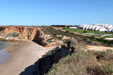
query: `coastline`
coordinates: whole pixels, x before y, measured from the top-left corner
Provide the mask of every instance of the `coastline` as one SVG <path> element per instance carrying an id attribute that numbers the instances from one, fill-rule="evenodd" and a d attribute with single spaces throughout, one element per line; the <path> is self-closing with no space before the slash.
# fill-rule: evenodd
<path id="1" fill-rule="evenodd" d="M 21 39 L 8 39 L 0 38 L 0 41 L 9 41 L 13 42 L 18 41 L 27 41 L 29 40 Z"/>
<path id="2" fill-rule="evenodd" d="M 0 52 L 0 64 L 2 64 L 6 62 L 10 59 L 10 53 L 8 53 L 5 49 L 1 49 Z"/>
<path id="3" fill-rule="evenodd" d="M 11 59 L 10 57 L 9 61 L 2 64 L 0 64 L 0 75 L 19 75 L 23 70 L 24 72 L 24 69 L 30 65 L 34 64 L 40 57 L 41 59 L 41 56 L 45 54 L 45 53 L 49 51 L 50 50 L 37 44 L 31 41 L 27 41 L 25 42 L 21 42 L 17 43 L 14 45 L 12 45 L 6 48 L 6 51 L 11 54 Z"/>

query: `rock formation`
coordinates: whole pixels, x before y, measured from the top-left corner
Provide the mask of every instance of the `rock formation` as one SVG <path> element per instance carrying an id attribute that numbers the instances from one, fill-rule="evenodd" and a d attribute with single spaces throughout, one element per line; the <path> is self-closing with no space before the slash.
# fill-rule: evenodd
<path id="1" fill-rule="evenodd" d="M 7 40 L 31 40 L 38 43 L 39 42 L 40 43 L 42 41 L 43 37 L 40 37 L 44 35 L 43 31 L 42 33 L 39 27 L 35 27 L 21 26 L 0 26 L 0 39 Z"/>
<path id="2" fill-rule="evenodd" d="M 15 26 L 1 26 L 0 29 L 0 34 L 5 36 L 2 36 L 4 39 L 8 37 L 7 35 L 11 33 L 15 33 L 14 32 L 18 34 L 19 34 L 18 39 L 26 39 L 33 40 L 34 36 L 35 38 L 36 32 L 39 30 L 37 28 L 31 27 Z"/>
<path id="3" fill-rule="evenodd" d="M 45 27 L 40 27 L 26 26 L 0 26 L 0 39 L 3 40 L 19 40 L 23 41 L 28 40 L 34 41 L 34 42 L 44 46 L 46 45 L 47 46 L 58 46 L 59 44 L 60 43 L 62 42 L 60 41 L 59 40 L 54 38 L 51 36 L 50 36 L 44 32 L 43 31 L 42 29 Z M 51 42 L 47 41 L 50 40 L 51 40 Z"/>

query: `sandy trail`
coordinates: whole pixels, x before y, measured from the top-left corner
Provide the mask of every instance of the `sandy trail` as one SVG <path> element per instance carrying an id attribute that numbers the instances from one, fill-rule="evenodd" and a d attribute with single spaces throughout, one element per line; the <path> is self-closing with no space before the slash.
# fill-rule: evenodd
<path id="1" fill-rule="evenodd" d="M 94 46 L 88 45 L 85 47 L 89 50 L 100 51 L 113 50 L 113 47 L 109 47 L 101 46 Z"/>
<path id="2" fill-rule="evenodd" d="M 18 44 L 14 46 L 12 46 L 6 49 L 11 55 L 11 57 L 9 61 L 4 63 L 5 64 L 0 64 L 0 75 L 18 75 L 23 71 L 24 71 L 25 68 L 33 64 L 43 55 L 48 51 L 50 51 L 48 49 L 43 47 L 39 45 L 34 43 L 35 42 L 26 42 L 24 43 L 19 43 L 19 46 Z"/>

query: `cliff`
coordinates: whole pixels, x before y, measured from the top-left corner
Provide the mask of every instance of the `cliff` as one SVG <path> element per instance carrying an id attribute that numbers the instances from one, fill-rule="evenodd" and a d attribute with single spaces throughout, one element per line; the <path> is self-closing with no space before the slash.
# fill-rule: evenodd
<path id="1" fill-rule="evenodd" d="M 56 38 L 50 34 L 46 33 L 49 29 L 50 28 L 52 27 L 39 27 L 25 26 L 0 26 L 0 39 L 3 40 L 21 40 L 21 41 L 25 40 L 23 41 L 28 40 L 34 41 L 34 42 L 44 46 L 57 46 L 62 44 L 62 41 L 60 40 L 57 39 L 59 38 Z M 46 31 L 43 31 L 44 30 Z"/>
<path id="2" fill-rule="evenodd" d="M 58 63 L 60 59 L 72 54 L 73 52 L 74 54 L 74 48 L 72 51 L 72 48 L 68 47 L 64 45 L 60 47 L 57 47 L 54 49 L 48 52 L 44 55 L 42 56 L 43 57 L 38 60 L 33 64 L 32 63 L 32 67 L 31 65 L 25 68 L 25 70 L 23 72 L 22 71 L 20 75 L 45 75 L 52 69 L 53 65 Z"/>
<path id="3" fill-rule="evenodd" d="M 44 34 L 39 27 L 35 27 L 21 26 L 0 26 L 0 39 L 5 40 L 31 40 L 38 43 L 39 42 L 41 42 L 45 39 L 42 40 L 41 36 L 44 35 Z M 36 41 L 39 40 L 41 41 Z"/>

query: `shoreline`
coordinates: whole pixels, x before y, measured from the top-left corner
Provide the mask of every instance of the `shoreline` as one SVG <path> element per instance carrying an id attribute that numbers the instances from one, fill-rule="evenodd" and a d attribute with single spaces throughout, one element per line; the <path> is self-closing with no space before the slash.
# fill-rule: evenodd
<path id="1" fill-rule="evenodd" d="M 33 64 L 47 52 L 51 49 L 48 49 L 35 43 L 31 41 L 25 41 L 27 42 L 18 43 L 9 47 L 6 48 L 6 51 L 11 54 L 11 58 L 8 60 L 9 61 L 2 64 L 0 64 L 0 75 L 19 75 L 21 72 L 25 70 L 25 68 Z"/>
<path id="2" fill-rule="evenodd" d="M 0 41 L 15 41 L 13 42 L 18 41 L 28 41 L 30 40 L 20 39 L 6 39 L 0 38 Z"/>

